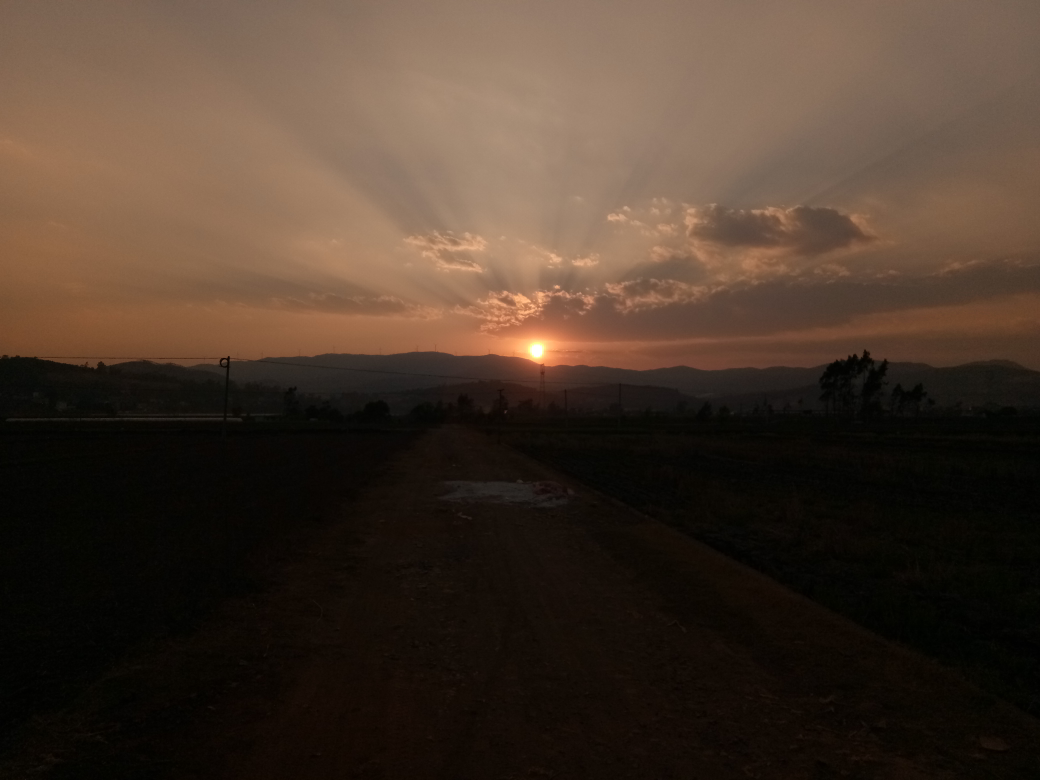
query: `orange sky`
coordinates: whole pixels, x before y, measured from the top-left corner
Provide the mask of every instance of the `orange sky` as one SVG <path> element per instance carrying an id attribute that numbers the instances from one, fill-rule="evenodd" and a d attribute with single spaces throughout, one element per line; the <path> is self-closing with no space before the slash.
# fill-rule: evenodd
<path id="1" fill-rule="evenodd" d="M 434 349 L 474 354 L 523 352 L 535 339 L 547 344 L 546 362 L 650 366 L 814 365 L 863 348 L 891 359 L 949 364 L 1000 356 L 1040 369 L 1040 6 L 1033 2 L 732 3 L 644 2 L 419 3 L 36 3 L 0 7 L 0 353 L 47 355 L 282 355 Z"/>

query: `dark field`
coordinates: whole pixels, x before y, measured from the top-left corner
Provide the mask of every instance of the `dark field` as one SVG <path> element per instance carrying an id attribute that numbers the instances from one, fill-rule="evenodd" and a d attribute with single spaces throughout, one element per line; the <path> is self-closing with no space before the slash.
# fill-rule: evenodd
<path id="1" fill-rule="evenodd" d="M 214 432 L 139 432 L 5 432 L 0 435 L 0 687 L 0 746 L 8 744 L 31 717 L 66 703 L 140 643 L 191 630 L 221 597 L 265 588 L 265 571 L 311 529 L 331 519 L 392 454 L 412 439 L 409 433 L 368 431 L 279 432 L 231 435 L 225 445 Z"/>
<path id="2" fill-rule="evenodd" d="M 777 425 L 707 424 L 676 431 L 629 428 L 547 426 L 507 429 L 503 440 L 609 494 L 671 524 L 886 637 L 903 642 L 961 670 L 967 678 L 1035 715 L 1040 712 L 1040 439 L 1022 420 L 1018 425 L 932 424 L 873 430 L 862 426 L 838 427 L 822 421 L 796 420 Z"/>
<path id="3" fill-rule="evenodd" d="M 224 445 L 215 431 L 4 431 L 0 679 L 5 733 L 0 776 L 65 778 L 362 777 L 903 777 L 912 765 L 924 776 L 1034 777 L 1037 721 L 912 654 L 903 653 L 747 569 L 572 482 L 568 504 L 548 509 L 477 502 L 459 506 L 443 501 L 445 479 L 546 481 L 566 478 L 473 428 L 447 425 L 418 437 L 402 429 L 361 431 L 265 425 L 235 431 Z M 580 421 L 584 431 L 533 418 L 506 426 L 502 438 L 877 630 L 930 653 L 1024 709 L 1038 710 L 1037 439 L 1020 425 L 878 429 L 820 421 L 689 423 L 685 430 L 647 429 L 653 418 L 628 419 L 620 434 L 601 419 Z"/>

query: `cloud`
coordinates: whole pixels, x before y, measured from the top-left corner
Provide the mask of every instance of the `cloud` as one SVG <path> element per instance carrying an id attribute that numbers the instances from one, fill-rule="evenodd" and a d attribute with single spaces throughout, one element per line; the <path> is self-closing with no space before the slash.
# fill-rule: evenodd
<path id="1" fill-rule="evenodd" d="M 821 275 L 840 276 L 840 267 L 832 261 L 834 253 L 863 246 L 877 240 L 864 226 L 863 217 L 847 214 L 830 207 L 797 206 L 788 208 L 770 206 L 758 209 L 736 209 L 718 205 L 692 206 L 655 197 L 647 206 L 634 210 L 627 207 L 610 215 L 608 219 L 627 230 L 630 250 L 638 251 L 638 242 L 642 241 L 648 258 L 634 266 L 621 278 L 630 279 L 642 277 L 697 282 L 709 281 L 717 285 L 752 284 L 782 277 L 795 278 L 824 264 Z"/>
<path id="2" fill-rule="evenodd" d="M 547 260 L 549 267 L 558 267 L 562 265 L 565 259 L 560 255 L 549 250 L 542 250 L 543 253 Z"/>
<path id="3" fill-rule="evenodd" d="M 690 282 L 704 282 L 708 276 L 708 270 L 702 262 L 687 249 L 659 245 L 651 248 L 649 260 L 637 264 L 624 274 L 623 280 L 632 280 L 644 277 L 656 279 Z"/>
<path id="4" fill-rule="evenodd" d="M 542 309 L 535 301 L 520 293 L 502 291 L 492 293 L 472 306 L 458 310 L 462 313 L 471 314 L 483 320 L 481 330 L 487 332 L 495 332 L 518 326 L 530 317 L 539 313 Z"/>
<path id="5" fill-rule="evenodd" d="M 556 321 L 564 321 L 584 314 L 593 303 L 593 297 L 580 293 L 571 293 L 557 287 L 551 290 L 538 291 L 531 297 L 522 294 L 505 291 L 492 293 L 461 312 L 482 318 L 481 332 L 495 333 L 517 328 L 532 318 L 546 318 Z"/>
<path id="6" fill-rule="evenodd" d="M 824 272 L 813 270 L 756 282 L 694 284 L 676 280 L 642 277 L 604 285 L 598 289 L 571 292 L 557 288 L 539 291 L 529 296 L 503 292 L 478 302 L 469 312 L 483 319 L 482 330 L 505 335 L 547 335 L 564 340 L 587 341 L 642 341 L 705 337 L 751 336 L 839 325 L 859 316 L 916 308 L 939 307 L 1030 292 L 1040 292 L 1040 264 L 1005 260 L 917 275 L 855 274 L 840 266 L 822 266 Z"/>
<path id="7" fill-rule="evenodd" d="M 189 277 L 169 276 L 163 279 L 162 288 L 165 300 L 188 303 L 196 300 L 208 305 L 217 302 L 237 307 L 298 312 L 328 313 L 355 316 L 409 318 L 431 318 L 441 315 L 441 310 L 343 280 L 329 276 L 314 280 L 297 280 L 255 271 L 239 271 L 234 274 L 214 271 L 209 279 L 202 282 Z"/>
<path id="8" fill-rule="evenodd" d="M 528 248 L 550 268 L 560 268 L 566 265 L 582 268 L 591 268 L 599 264 L 600 259 L 598 254 L 594 253 L 582 256 L 568 258 L 561 254 L 548 248 L 520 240 L 520 244 Z"/>
<path id="9" fill-rule="evenodd" d="M 851 272 L 844 266 L 834 263 L 828 263 L 815 268 L 813 272 L 817 275 L 823 277 L 830 277 L 837 278 L 850 276 Z M 895 272 L 891 272 L 889 276 L 894 275 Z"/>
<path id="10" fill-rule="evenodd" d="M 359 316 L 403 317 L 412 318 L 429 318 L 437 315 L 436 310 L 408 302 L 393 296 L 367 296 L 361 295 L 347 296 L 330 293 L 312 293 L 304 296 L 272 298 L 273 307 L 302 311 L 311 311 Z"/>
<path id="11" fill-rule="evenodd" d="M 481 236 L 467 232 L 457 235 L 451 231 L 433 231 L 424 235 L 412 235 L 405 238 L 405 242 L 420 249 L 422 256 L 432 260 L 437 269 L 445 272 L 454 270 L 480 273 L 485 269 L 471 257 L 471 253 L 482 252 L 487 248 L 487 241 Z"/>
<path id="12" fill-rule="evenodd" d="M 572 260 L 571 264 L 576 267 L 585 268 L 596 267 L 600 261 L 598 254 L 592 254 L 584 257 L 579 257 Z"/>
<path id="13" fill-rule="evenodd" d="M 714 204 L 703 207 L 689 207 L 684 218 L 687 235 L 694 245 L 706 244 L 721 248 L 772 250 L 780 254 L 814 256 L 874 240 L 853 217 L 828 207 L 795 206 L 791 208 L 733 209 Z"/>
<path id="14" fill-rule="evenodd" d="M 708 287 L 698 286 L 674 280 L 663 280 L 652 278 L 640 278 L 619 283 L 605 285 L 605 292 L 601 297 L 603 302 L 612 304 L 616 310 L 624 314 L 671 305 L 691 303 L 701 299 L 709 293 Z"/>
<path id="15" fill-rule="evenodd" d="M 481 331 L 495 333 L 516 329 L 536 322 L 544 324 L 572 324 L 594 312 L 624 315 L 631 313 L 692 302 L 707 294 L 707 289 L 676 281 L 643 278 L 614 284 L 607 284 L 597 293 L 566 291 L 557 286 L 550 290 L 539 290 L 531 296 L 505 291 L 493 293 L 467 309 L 466 313 L 477 316 L 484 320 Z"/>
<path id="16" fill-rule="evenodd" d="M 676 226 L 666 223 L 660 223 L 655 226 L 634 216 L 634 211 L 627 206 L 616 212 L 609 213 L 606 218 L 608 222 L 620 226 L 626 226 L 637 229 L 645 236 L 652 237 L 675 235 L 678 231 Z M 661 215 L 659 209 L 652 208 L 648 216 L 651 221 L 659 219 Z"/>

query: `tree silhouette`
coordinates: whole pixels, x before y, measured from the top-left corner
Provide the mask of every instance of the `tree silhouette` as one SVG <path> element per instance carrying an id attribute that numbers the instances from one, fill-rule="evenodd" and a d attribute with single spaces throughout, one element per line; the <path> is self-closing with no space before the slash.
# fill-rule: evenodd
<path id="1" fill-rule="evenodd" d="M 298 415 L 300 411 L 300 402 L 297 393 L 297 387 L 289 387 L 283 395 L 283 412 L 285 417 L 292 417 Z"/>
<path id="2" fill-rule="evenodd" d="M 475 404 L 472 398 L 466 394 L 460 394 L 457 399 L 457 408 L 459 416 L 464 419 L 470 418 L 473 414 L 475 410 Z"/>
<path id="3" fill-rule="evenodd" d="M 877 365 L 868 351 L 864 350 L 862 357 L 854 353 L 843 360 L 839 359 L 829 364 L 818 381 L 822 392 L 820 398 L 828 412 L 838 411 L 851 415 L 858 411 L 864 416 L 871 416 L 881 411 L 881 393 L 885 384 L 888 367 L 887 358 Z"/>
<path id="4" fill-rule="evenodd" d="M 377 401 L 368 402 L 361 411 L 357 412 L 355 416 L 359 420 L 372 422 L 385 421 L 390 418 L 390 408 L 386 401 L 382 400 L 375 400 Z"/>
<path id="5" fill-rule="evenodd" d="M 922 383 L 918 383 L 910 390 L 904 390 L 900 383 L 892 390 L 890 406 L 892 412 L 901 416 L 911 412 L 916 416 L 920 413 L 922 403 L 926 401 L 931 402 L 927 393 L 924 389 Z"/>
<path id="6" fill-rule="evenodd" d="M 536 406 L 533 399 L 528 398 L 520 401 L 516 407 L 516 413 L 519 415 L 530 415 L 534 414 L 536 410 Z"/>
<path id="7" fill-rule="evenodd" d="M 861 368 L 868 359 L 869 363 L 866 369 L 866 373 L 860 392 L 861 412 L 865 418 L 877 415 L 882 412 L 881 399 L 881 394 L 886 381 L 886 376 L 888 368 L 887 358 L 879 364 L 874 364 L 874 361 L 869 359 L 869 353 L 864 351 L 865 360 L 861 360 Z"/>
<path id="8" fill-rule="evenodd" d="M 313 405 L 308 406 L 303 413 L 308 420 L 321 420 L 340 424 L 343 420 L 343 415 L 339 410 L 331 406 L 332 405 L 326 400 L 320 407 Z"/>

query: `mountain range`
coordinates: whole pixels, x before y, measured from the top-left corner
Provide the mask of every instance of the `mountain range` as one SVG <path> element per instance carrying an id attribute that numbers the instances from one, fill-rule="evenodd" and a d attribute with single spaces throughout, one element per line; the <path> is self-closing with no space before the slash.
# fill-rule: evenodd
<path id="1" fill-rule="evenodd" d="M 306 357 L 267 358 L 262 361 L 232 361 L 231 378 L 236 382 L 295 388 L 308 393 L 398 393 L 485 381 L 538 386 L 541 366 L 533 360 L 495 355 L 459 356 L 437 352 L 411 352 L 388 355 L 328 354 Z M 753 404 L 763 400 L 777 408 L 787 403 L 816 407 L 819 390 L 817 382 L 826 366 L 753 368 L 710 370 L 682 366 L 645 370 L 582 365 L 544 366 L 547 392 L 611 385 L 650 386 L 674 390 L 685 396 L 721 403 Z M 939 405 L 1040 407 L 1040 373 L 1007 360 L 992 360 L 951 367 L 935 367 L 922 363 L 890 363 L 888 375 L 889 389 L 900 383 L 906 389 L 920 382 Z M 183 377 L 202 371 L 210 378 L 225 373 L 219 366 L 202 364 L 187 368 L 168 366 Z"/>

